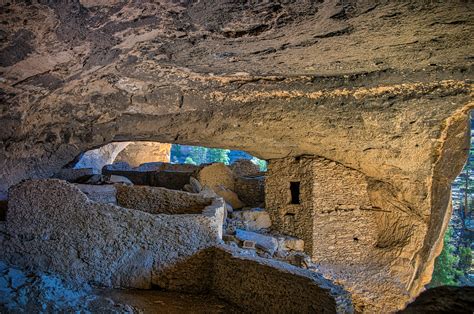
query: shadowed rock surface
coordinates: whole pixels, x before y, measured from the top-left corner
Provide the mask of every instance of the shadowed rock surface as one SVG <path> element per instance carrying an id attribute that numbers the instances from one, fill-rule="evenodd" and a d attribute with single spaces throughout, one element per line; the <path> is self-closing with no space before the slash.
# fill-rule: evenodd
<path id="1" fill-rule="evenodd" d="M 398 247 L 410 246 L 404 263 L 396 267 L 411 269 L 411 275 L 401 289 L 414 297 L 430 279 L 434 259 L 441 249 L 441 235 L 446 227 L 449 214 L 450 184 L 464 163 L 468 144 L 467 112 L 474 107 L 472 99 L 472 56 L 473 6 L 472 2 L 452 1 L 442 3 L 409 1 L 372 3 L 353 1 L 293 1 L 262 3 L 207 0 L 203 1 L 117 3 L 102 0 L 99 7 L 88 1 L 29 5 L 21 3 L 1 6 L 0 83 L 0 194 L 4 195 L 9 187 L 26 178 L 43 178 L 51 176 L 81 153 L 114 141 L 154 141 L 246 150 L 259 158 L 271 159 L 309 155 L 323 157 L 360 172 L 368 180 L 367 193 L 387 215 L 383 221 L 386 226 L 395 226 L 394 234 L 403 234 L 416 224 L 418 232 L 407 234 L 408 243 L 391 243 L 385 237 L 378 242 L 393 244 L 386 254 L 398 255 Z M 382 310 L 394 310 L 399 305 L 387 304 Z"/>
<path id="2" fill-rule="evenodd" d="M 423 292 L 411 303 L 403 310 L 398 313 L 405 313 L 403 314 L 420 313 L 472 313 L 474 309 L 474 287 L 466 287 L 442 286 L 441 287 L 431 288 Z"/>

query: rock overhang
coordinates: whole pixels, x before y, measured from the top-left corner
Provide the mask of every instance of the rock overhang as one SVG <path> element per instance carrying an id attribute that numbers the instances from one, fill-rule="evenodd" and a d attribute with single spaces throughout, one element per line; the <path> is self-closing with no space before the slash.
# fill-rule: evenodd
<path id="1" fill-rule="evenodd" d="M 429 276 L 423 272 L 433 260 L 446 217 L 449 200 L 449 183 L 464 163 L 467 144 L 467 113 L 472 107 L 472 44 L 469 40 L 472 29 L 470 4 L 459 2 L 422 4 L 409 2 L 370 4 L 354 1 L 344 2 L 264 4 L 255 8 L 229 3 L 202 1 L 181 4 L 166 2 L 155 4 L 108 4 L 104 7 L 84 3 L 37 5 L 12 4 L 1 8 L 5 41 L 1 48 L 2 66 L 0 127 L 2 141 L 0 151 L 1 191 L 25 178 L 49 177 L 81 152 L 114 141 L 146 140 L 242 149 L 265 159 L 309 155 L 320 156 L 361 172 L 369 178 L 376 198 L 397 200 L 397 205 L 429 228 L 424 247 L 412 262 L 418 269 L 411 290 L 416 293 Z"/>

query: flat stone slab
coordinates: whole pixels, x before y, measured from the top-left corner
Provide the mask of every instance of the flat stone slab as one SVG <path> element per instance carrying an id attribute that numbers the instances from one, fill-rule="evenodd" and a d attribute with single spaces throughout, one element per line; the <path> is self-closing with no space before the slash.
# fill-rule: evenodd
<path id="1" fill-rule="evenodd" d="M 237 228 L 236 233 L 236 238 L 242 241 L 251 241 L 255 242 L 257 248 L 259 248 L 267 252 L 272 255 L 274 254 L 278 247 L 278 241 L 276 238 L 269 236 L 249 231 L 242 230 Z"/>

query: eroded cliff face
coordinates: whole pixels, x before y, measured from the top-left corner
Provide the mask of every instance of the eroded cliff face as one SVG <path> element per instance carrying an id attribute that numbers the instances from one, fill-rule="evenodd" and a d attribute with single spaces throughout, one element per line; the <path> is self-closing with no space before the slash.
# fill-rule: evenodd
<path id="1" fill-rule="evenodd" d="M 202 1 L 165 1 L 129 4 L 107 1 L 41 5 L 12 4 L 0 6 L 0 35 L 3 39 L 0 50 L 1 91 L 0 130 L 0 191 L 6 194 L 7 188 L 25 178 L 48 177 L 82 152 L 115 141 L 154 141 L 239 149 L 265 159 L 307 155 L 320 156 L 358 171 L 368 178 L 368 191 L 371 201 L 386 212 L 384 223 L 394 226 L 393 234 L 414 238 L 405 263 L 414 270 L 406 288 L 413 296 L 429 281 L 433 261 L 449 215 L 449 184 L 464 164 L 468 142 L 467 112 L 474 107 L 472 99 L 472 3 L 459 2 L 420 4 L 406 2 L 371 4 L 354 1 L 303 1 L 266 2 Z M 407 232 L 407 222 L 423 232 Z M 403 249 L 406 242 L 394 243 Z"/>

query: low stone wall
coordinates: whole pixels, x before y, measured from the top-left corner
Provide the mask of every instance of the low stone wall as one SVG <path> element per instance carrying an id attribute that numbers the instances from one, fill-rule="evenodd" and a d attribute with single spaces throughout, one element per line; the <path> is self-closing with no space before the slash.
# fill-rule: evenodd
<path id="1" fill-rule="evenodd" d="M 163 213 L 166 214 L 199 214 L 203 212 L 204 208 L 212 203 L 212 199 L 203 196 L 199 194 L 185 192 L 158 187 L 142 186 L 133 186 L 117 185 L 117 205 L 125 207 L 155 214 Z"/>
<path id="2" fill-rule="evenodd" d="M 221 242 L 224 213 L 224 202 L 218 198 L 200 214 L 178 215 L 155 214 L 92 201 L 75 186 L 64 181 L 53 179 L 22 182 L 10 190 L 9 208 L 5 225 L 6 236 L 3 245 L 2 258 L 14 265 L 30 268 L 34 270 L 54 273 L 77 282 L 86 282 L 103 286 L 147 288 L 159 281 L 163 271 L 198 252 Z"/>
<path id="3" fill-rule="evenodd" d="M 191 177 L 195 173 L 194 171 L 166 170 L 140 171 L 142 170 L 121 170 L 109 169 L 104 166 L 102 173 L 106 175 L 117 175 L 122 176 L 127 178 L 137 185 L 144 185 L 160 187 L 171 189 L 179 190 L 183 189 L 185 185 L 189 183 Z"/>
<path id="4" fill-rule="evenodd" d="M 104 203 L 108 203 L 117 205 L 117 193 L 116 186 L 111 184 L 98 185 L 84 184 L 73 184 L 77 187 L 85 194 L 86 194 L 89 199 L 95 202 Z"/>
<path id="5" fill-rule="evenodd" d="M 167 270 L 161 278 L 160 287 L 173 291 L 201 293 L 208 291 L 222 299 L 241 308 L 243 312 L 251 313 L 352 313 L 353 309 L 349 294 L 340 287 L 325 279 L 316 273 L 284 263 L 273 260 L 241 254 L 230 247 L 220 246 L 202 251 L 190 258 Z"/>

